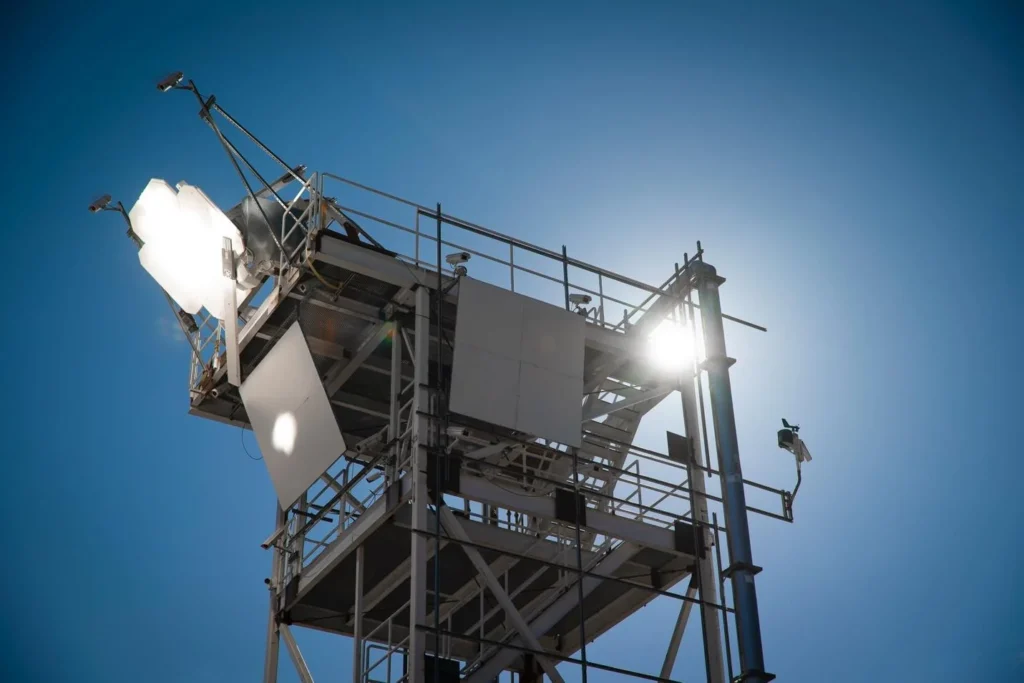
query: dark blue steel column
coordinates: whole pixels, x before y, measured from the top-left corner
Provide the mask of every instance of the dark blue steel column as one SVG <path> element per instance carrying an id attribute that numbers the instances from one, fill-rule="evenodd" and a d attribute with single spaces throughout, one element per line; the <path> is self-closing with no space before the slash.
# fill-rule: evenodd
<path id="1" fill-rule="evenodd" d="M 734 361 L 727 357 L 719 292 L 719 287 L 724 281 L 709 264 L 693 263 L 696 281 L 707 358 L 704 364 L 708 374 L 713 421 L 718 450 L 730 562 L 727 572 L 732 585 L 741 673 L 737 680 L 747 683 L 765 683 L 775 677 L 765 672 L 754 576 L 761 570 L 753 564 L 735 417 L 733 407 L 729 369 Z"/>

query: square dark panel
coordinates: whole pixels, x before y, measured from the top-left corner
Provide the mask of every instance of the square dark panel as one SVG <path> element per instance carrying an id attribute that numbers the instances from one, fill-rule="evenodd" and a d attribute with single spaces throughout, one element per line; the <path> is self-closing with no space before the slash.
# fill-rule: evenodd
<path id="1" fill-rule="evenodd" d="M 435 668 L 437 671 L 437 679 L 438 683 L 459 683 L 460 679 L 460 663 L 456 660 L 440 658 L 427 654 L 424 657 L 425 671 L 425 680 L 431 682 L 435 681 Z"/>
<path id="2" fill-rule="evenodd" d="M 577 524 L 577 510 L 579 510 L 579 519 L 578 524 L 582 527 L 586 526 L 586 507 L 585 500 L 582 494 L 577 494 L 573 491 L 566 489 L 555 489 L 555 514 L 557 519 L 572 524 Z"/>

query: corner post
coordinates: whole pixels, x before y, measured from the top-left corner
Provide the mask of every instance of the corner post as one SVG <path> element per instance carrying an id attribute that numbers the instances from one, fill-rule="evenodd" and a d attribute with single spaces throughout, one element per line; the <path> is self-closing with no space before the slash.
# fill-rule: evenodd
<path id="1" fill-rule="evenodd" d="M 730 565 L 725 571 L 731 582 L 736 615 L 738 646 L 741 672 L 740 679 L 747 683 L 767 683 L 775 678 L 765 671 L 754 575 L 761 571 L 753 562 L 740 457 L 729 370 L 734 361 L 727 356 L 719 291 L 719 287 L 724 281 L 709 264 L 698 262 L 693 264 L 699 299 L 706 353 L 704 366 L 708 373 L 713 422 L 718 450 Z"/>
<path id="2" fill-rule="evenodd" d="M 430 429 L 428 415 L 430 411 L 429 380 L 430 306 L 429 288 L 420 285 L 415 292 L 414 362 L 415 366 L 414 399 L 410 418 L 412 423 L 411 444 L 412 460 L 408 476 L 412 476 L 412 524 L 410 570 L 410 602 L 408 651 L 407 658 L 409 683 L 426 683 L 425 672 L 426 632 L 420 627 L 426 625 L 426 571 L 428 538 L 422 533 L 428 530 L 427 459 Z"/>
<path id="3" fill-rule="evenodd" d="M 269 603 L 263 683 L 277 683 L 279 662 L 280 640 L 277 618 L 278 606 L 278 591 L 283 575 L 283 555 L 275 544 L 272 548 L 272 563 L 269 590 Z M 275 530 L 280 529 L 287 521 L 287 514 L 275 503 L 276 514 L 275 519 Z"/>

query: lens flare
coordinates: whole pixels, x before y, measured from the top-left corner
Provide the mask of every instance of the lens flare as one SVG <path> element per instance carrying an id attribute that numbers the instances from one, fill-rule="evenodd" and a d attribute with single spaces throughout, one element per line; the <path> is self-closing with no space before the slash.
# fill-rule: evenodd
<path id="1" fill-rule="evenodd" d="M 648 339 L 647 351 L 648 361 L 657 369 L 664 372 L 677 373 L 682 371 L 692 363 L 693 355 L 692 337 L 689 329 L 670 320 L 664 320 L 651 334 Z"/>

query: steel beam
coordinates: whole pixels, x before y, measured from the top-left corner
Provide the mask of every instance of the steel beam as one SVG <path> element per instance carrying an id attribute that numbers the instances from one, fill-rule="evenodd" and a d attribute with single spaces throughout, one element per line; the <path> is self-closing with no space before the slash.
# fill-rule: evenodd
<path id="1" fill-rule="evenodd" d="M 529 628 L 534 637 L 543 635 L 568 614 L 570 610 L 577 608 L 579 598 L 577 590 L 568 590 L 550 604 L 535 618 L 530 621 Z M 500 648 L 488 658 L 466 679 L 466 683 L 489 683 L 514 661 L 521 654 L 513 647 Z M 597 562 L 595 569 L 607 575 L 611 575 L 637 553 L 638 548 L 630 543 L 623 543 L 617 547 Z M 592 576 L 584 576 L 582 590 L 585 598 L 605 580 Z M 518 647 L 529 647 L 521 636 L 510 641 L 512 645 Z"/>
<path id="2" fill-rule="evenodd" d="M 351 359 L 346 362 L 338 361 L 328 371 L 324 384 L 325 390 L 328 396 L 333 396 L 359 368 L 381 343 L 394 329 L 394 323 L 379 323 L 369 333 Z"/>
<path id="3" fill-rule="evenodd" d="M 238 343 L 238 305 L 236 284 L 235 259 L 231 237 L 224 237 L 222 252 L 222 270 L 227 282 L 225 289 L 225 317 L 223 321 L 225 338 L 227 375 L 229 384 L 237 387 L 241 385 L 241 366 Z"/>
<path id="4" fill-rule="evenodd" d="M 637 520 L 589 508 L 586 512 L 587 518 L 586 530 L 610 537 L 676 554 L 673 530 L 662 527 L 651 525 Z M 538 496 L 525 493 L 518 494 L 485 479 L 474 476 L 462 476 L 460 483 L 460 495 L 469 499 L 524 513 L 547 520 L 555 520 L 555 499 L 551 496 Z"/>
<path id="5" fill-rule="evenodd" d="M 336 540 L 305 568 L 299 577 L 298 597 L 305 595 L 322 577 L 326 575 L 385 522 L 411 495 L 411 485 L 403 478 L 397 501 L 390 501 L 386 494 L 376 501 Z"/>
<path id="6" fill-rule="evenodd" d="M 353 666 L 352 683 L 359 683 L 362 679 L 363 614 L 364 616 L 363 603 L 365 551 L 361 544 L 356 551 L 356 559 L 354 589 L 355 594 L 353 634 Z"/>
<path id="7" fill-rule="evenodd" d="M 324 233 L 320 243 L 320 249 L 314 255 L 314 259 L 354 272 L 402 287 L 413 287 L 429 282 L 431 278 L 425 271 L 413 265 L 405 263 L 392 256 L 361 246 L 354 245 Z"/>
<path id="8" fill-rule="evenodd" d="M 692 517 L 695 522 L 705 525 L 698 530 L 704 537 L 704 547 L 711 549 L 714 540 L 708 529 L 711 522 L 708 512 L 708 501 L 706 495 L 706 481 L 700 452 L 701 434 L 695 381 L 700 381 L 698 377 L 683 378 L 679 385 L 688 448 L 686 453 L 669 453 L 676 459 L 681 458 L 687 465 L 687 479 L 690 485 Z M 702 626 L 706 639 L 708 672 L 711 683 L 725 683 L 726 677 L 722 648 L 722 635 L 719 609 L 706 605 L 701 609 Z M 718 604 L 718 578 L 715 573 L 713 559 L 709 551 L 706 558 L 696 557 L 699 573 L 695 575 L 694 581 L 702 602 Z"/>
<path id="9" fill-rule="evenodd" d="M 686 597 L 691 599 L 683 601 L 678 615 L 660 673 L 660 677 L 668 679 L 671 675 L 688 619 L 694 603 L 690 601 L 696 597 L 697 591 L 696 579 L 694 575 L 686 592 Z"/>
<path id="10" fill-rule="evenodd" d="M 393 325 L 393 332 L 391 353 L 389 399 L 389 419 L 387 436 L 391 452 L 386 468 L 386 480 L 389 484 L 396 478 L 399 447 L 397 440 L 400 433 L 401 418 L 400 420 L 402 381 L 402 348 L 401 335 L 403 331 L 399 322 L 395 321 Z"/>
<path id="11" fill-rule="evenodd" d="M 458 541 L 463 541 L 461 548 L 476 568 L 479 575 L 505 612 L 506 617 L 528 646 L 536 650 L 544 650 L 535 635 L 491 570 L 487 563 L 476 548 L 463 544 L 471 539 L 458 520 L 447 506 L 439 506 L 442 523 L 447 533 Z M 554 683 L 565 683 L 553 664 L 548 658 L 538 656 L 538 661 Z"/>
<path id="12" fill-rule="evenodd" d="M 282 571 L 282 553 L 275 547 L 272 551 L 272 561 L 269 591 L 269 604 L 264 669 L 263 683 L 277 683 L 279 660 L 280 639 L 277 620 L 278 604 L 278 591 L 281 587 Z M 275 518 L 275 529 L 283 529 L 287 522 L 287 513 L 275 504 L 276 513 Z"/>
<path id="13" fill-rule="evenodd" d="M 675 390 L 675 386 L 659 386 L 645 389 L 630 389 L 617 392 L 622 399 L 613 403 L 601 400 L 591 394 L 591 404 L 584 412 L 583 421 L 586 422 L 608 414 L 614 413 L 637 405 L 649 400 L 662 398 Z"/>
<path id="14" fill-rule="evenodd" d="M 313 678 L 298 646 L 288 626 L 282 623 L 279 627 L 281 638 L 284 642 L 302 683 L 315 683 Z"/>
<path id="15" fill-rule="evenodd" d="M 411 416 L 411 436 L 412 458 L 411 470 L 412 488 L 411 495 L 413 532 L 411 536 L 410 599 L 408 653 L 408 683 L 428 683 L 425 679 L 426 632 L 418 627 L 426 625 L 426 570 L 428 538 L 419 531 L 427 531 L 428 500 L 426 474 L 427 454 L 429 445 L 430 424 L 426 416 L 430 411 L 429 381 L 430 303 L 428 287 L 422 286 L 415 291 L 415 342 L 414 357 L 415 369 L 414 400 Z M 398 263 L 389 258 L 388 262 L 400 267 Z M 407 278 L 412 274 L 405 268 Z M 361 248 L 369 255 L 377 255 Z M 407 280 L 402 286 L 411 285 Z"/>

